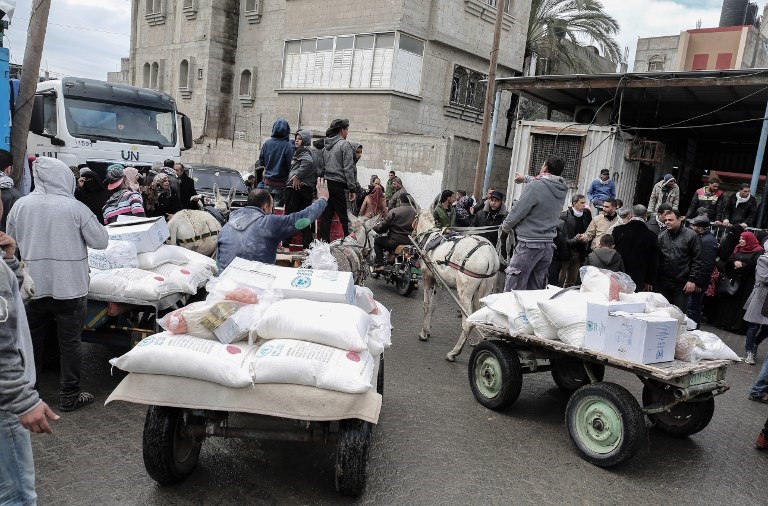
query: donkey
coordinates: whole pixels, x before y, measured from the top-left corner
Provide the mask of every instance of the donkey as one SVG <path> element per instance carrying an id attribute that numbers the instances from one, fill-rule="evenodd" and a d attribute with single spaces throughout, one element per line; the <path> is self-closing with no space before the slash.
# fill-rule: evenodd
<path id="1" fill-rule="evenodd" d="M 437 274 L 449 290 L 456 290 L 462 311 L 462 330 L 456 345 L 446 356 L 447 360 L 453 362 L 460 353 L 473 326 L 467 322 L 466 317 L 480 308 L 480 300 L 492 292 L 500 263 L 496 249 L 491 242 L 480 236 L 468 235 L 453 241 L 446 241 L 432 250 L 425 253 L 426 258 L 434 268 Z M 423 307 L 424 317 L 419 339 L 425 341 L 429 339 L 436 292 L 436 280 L 430 269 L 423 269 L 423 280 L 422 284 L 424 296 Z M 440 234 L 430 210 L 422 209 L 417 216 L 416 232 L 417 236 L 425 239 L 423 244 Z"/>
<path id="2" fill-rule="evenodd" d="M 185 209 L 175 213 L 168 223 L 170 234 L 167 244 L 178 245 L 207 256 L 211 256 L 216 252 L 218 236 L 223 225 L 213 216 L 205 211 Z"/>

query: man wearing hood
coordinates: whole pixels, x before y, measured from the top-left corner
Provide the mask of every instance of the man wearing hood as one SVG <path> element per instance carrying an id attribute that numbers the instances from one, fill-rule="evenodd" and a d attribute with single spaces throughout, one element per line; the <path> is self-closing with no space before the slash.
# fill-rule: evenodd
<path id="1" fill-rule="evenodd" d="M 347 204 L 348 198 L 354 198 L 355 185 L 357 179 L 355 171 L 355 151 L 350 142 L 346 140 L 349 130 L 349 121 L 345 119 L 334 119 L 331 124 L 324 143 L 321 166 L 322 175 L 328 183 L 329 200 L 320 224 L 319 237 L 329 243 L 330 235 L 330 228 L 334 213 L 338 214 L 343 230 L 344 237 L 349 235 Z"/>
<path id="2" fill-rule="evenodd" d="M 15 205 L 8 217 L 8 234 L 16 240 L 21 257 L 35 285 L 34 297 L 27 305 L 26 312 L 33 343 L 36 369 L 40 370 L 46 332 L 49 322 L 56 322 L 60 354 L 60 410 L 72 411 L 92 403 L 94 396 L 80 389 L 80 376 L 82 364 L 81 333 L 85 320 L 89 278 L 87 247 L 104 250 L 108 244 L 108 234 L 95 215 L 83 204 L 75 199 L 74 194 L 76 182 L 69 168 L 60 160 L 43 157 L 36 159 L 33 169 L 36 185 L 34 191 Z"/>
<path id="3" fill-rule="evenodd" d="M 667 203 L 674 209 L 678 209 L 680 196 L 680 191 L 675 179 L 671 174 L 666 174 L 663 179 L 655 184 L 649 201 L 648 210 L 651 214 L 657 214 L 659 205 Z"/>
<path id="4" fill-rule="evenodd" d="M 559 157 L 552 155 L 542 165 L 538 177 L 528 182 L 519 199 L 512 207 L 501 227 L 504 232 L 516 231 L 517 241 L 514 252 L 506 271 L 505 291 L 521 289 L 525 290 L 542 289 L 546 287 L 547 272 L 554 254 L 555 246 L 553 241 L 557 234 L 557 226 L 568 188 L 561 175 L 564 169 L 564 161 Z"/>
<path id="5" fill-rule="evenodd" d="M 277 248 L 282 241 L 289 238 L 298 231 L 308 227 L 318 218 L 326 207 L 329 192 L 326 182 L 318 177 L 316 184 L 318 200 L 302 211 L 286 215 L 273 215 L 274 203 L 269 192 L 265 189 L 258 189 L 250 191 L 246 206 L 232 212 L 229 219 L 220 232 L 218 238 L 218 251 L 217 260 L 219 271 L 223 270 L 237 257 L 252 261 L 257 261 L 267 264 L 274 264 L 276 260 Z"/>
<path id="6" fill-rule="evenodd" d="M 288 178 L 288 185 L 284 191 L 285 205 L 285 214 L 287 215 L 301 211 L 309 207 L 312 203 L 319 166 L 319 161 L 311 149 L 311 130 L 300 130 L 295 137 L 295 149 Z M 302 229 L 302 240 L 304 249 L 308 249 L 313 239 L 311 226 Z M 290 238 L 283 240 L 283 247 L 289 247 Z"/>
<path id="7" fill-rule="evenodd" d="M 624 272 L 625 267 L 621 256 L 614 248 L 614 240 L 613 236 L 609 234 L 605 234 L 600 239 L 599 247 L 590 253 L 587 258 L 586 265 L 608 270 L 615 272 Z"/>
<path id="8" fill-rule="evenodd" d="M 277 207 L 282 207 L 284 203 L 284 190 L 287 184 L 291 163 L 294 153 L 294 144 L 290 139 L 290 126 L 285 119 L 279 118 L 274 123 L 272 129 L 272 136 L 262 146 L 256 165 L 258 167 L 265 167 L 263 178 L 264 186 L 271 194 Z"/>
<path id="9" fill-rule="evenodd" d="M 80 172 L 77 187 L 75 190 L 75 198 L 87 206 L 98 219 L 100 223 L 104 223 L 103 214 L 103 209 L 106 203 L 112 195 L 112 192 L 106 188 L 100 176 L 89 169 L 85 169 Z"/>
<path id="10" fill-rule="evenodd" d="M 13 170 L 13 158 L 10 152 L 4 150 L 0 150 L 0 196 L 2 204 L 2 208 L 0 224 L 0 232 L 6 232 L 7 217 L 15 202 L 22 197 L 21 193 L 16 189 L 11 175 Z"/>

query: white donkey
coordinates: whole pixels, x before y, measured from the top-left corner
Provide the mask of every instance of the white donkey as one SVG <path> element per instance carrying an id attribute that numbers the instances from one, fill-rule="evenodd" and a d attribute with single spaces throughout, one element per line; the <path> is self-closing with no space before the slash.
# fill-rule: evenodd
<path id="1" fill-rule="evenodd" d="M 480 299 L 491 293 L 500 264 L 496 248 L 485 238 L 474 235 L 468 235 L 453 241 L 448 241 L 425 253 L 427 258 L 434 267 L 441 280 L 446 284 L 448 289 L 456 292 L 463 312 L 462 321 L 462 331 L 455 346 L 446 356 L 447 361 L 455 361 L 455 357 L 461 353 L 467 338 L 473 326 L 465 320 L 467 316 L 480 308 Z M 425 341 L 430 337 L 431 320 L 434 309 L 434 298 L 436 294 L 436 280 L 429 268 L 423 269 L 424 319 L 419 339 Z M 417 218 L 416 233 L 419 238 L 428 236 L 423 244 L 440 234 L 429 209 L 420 210 Z"/>
<path id="2" fill-rule="evenodd" d="M 168 223 L 170 234 L 167 244 L 178 245 L 207 256 L 212 256 L 216 250 L 218 237 L 221 227 L 220 222 L 206 211 L 185 209 L 175 213 Z"/>

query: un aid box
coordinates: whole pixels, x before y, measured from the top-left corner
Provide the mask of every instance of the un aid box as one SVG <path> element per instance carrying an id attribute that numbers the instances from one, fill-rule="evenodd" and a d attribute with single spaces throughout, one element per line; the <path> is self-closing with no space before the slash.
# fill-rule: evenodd
<path id="1" fill-rule="evenodd" d="M 605 343 L 604 353 L 619 358 L 636 363 L 649 364 L 672 361 L 674 356 L 679 322 L 675 319 L 665 316 L 650 315 L 643 313 L 629 313 L 620 312 L 609 315 L 609 327 L 613 329 Z"/>
<path id="2" fill-rule="evenodd" d="M 610 312 L 622 311 L 635 313 L 644 312 L 645 308 L 645 303 L 613 301 L 609 302 L 587 302 L 587 317 L 584 347 L 597 351 L 604 351 L 606 339 L 614 332 L 608 327 L 612 322 L 608 320 Z"/>
<path id="3" fill-rule="evenodd" d="M 164 217 L 152 218 L 132 218 L 120 217 L 116 223 L 111 224 L 106 227 L 110 240 L 128 241 L 134 244 L 138 253 L 151 252 L 155 251 L 171 236 Z"/>
<path id="4" fill-rule="evenodd" d="M 332 271 L 283 267 L 235 258 L 219 276 L 221 278 L 230 279 L 255 288 L 280 290 L 285 298 L 298 298 L 317 301 L 354 304 L 356 298 L 352 272 Z"/>

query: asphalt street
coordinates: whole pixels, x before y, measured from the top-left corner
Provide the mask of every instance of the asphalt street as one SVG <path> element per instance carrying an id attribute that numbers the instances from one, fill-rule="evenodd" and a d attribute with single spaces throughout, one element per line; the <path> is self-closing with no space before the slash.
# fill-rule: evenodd
<path id="1" fill-rule="evenodd" d="M 567 397 L 557 389 L 549 373 L 526 375 L 520 400 L 502 412 L 489 411 L 474 400 L 467 381 L 468 346 L 453 364 L 443 359 L 460 332 L 458 309 L 445 292 L 440 294 L 430 342 L 420 342 L 417 337 L 421 321 L 421 290 L 404 299 L 381 280 L 368 280 L 378 299 L 393 311 L 393 346 L 386 354 L 385 391 L 381 419 L 373 434 L 366 493 L 356 500 L 340 498 L 334 489 L 334 447 L 320 444 L 252 441 L 214 438 L 205 441 L 196 471 L 181 485 L 159 487 L 146 473 L 142 457 L 142 436 L 146 407 L 122 402 L 102 405 L 123 376 L 106 362 L 116 353 L 101 345 L 85 344 L 83 387 L 97 396 L 94 404 L 73 413 L 65 413 L 54 425 L 54 435 L 33 435 L 39 501 L 40 505 L 321 504 L 676 504 L 708 504 L 751 505 L 768 503 L 765 487 L 768 453 L 755 450 L 752 444 L 768 414 L 768 406 L 747 400 L 747 391 L 760 367 L 738 364 L 729 368 L 726 378 L 732 390 L 717 398 L 714 419 L 705 430 L 687 439 L 675 439 L 652 430 L 637 457 L 613 469 L 600 469 L 581 459 L 571 445 L 563 420 Z M 642 386 L 637 377 L 608 369 L 605 379 L 623 385 L 639 398 Z M 57 407 L 57 373 L 45 371 L 41 382 L 43 398 Z M 736 352 L 742 354 L 744 336 L 719 333 Z M 768 348 L 758 353 L 760 364 Z"/>

